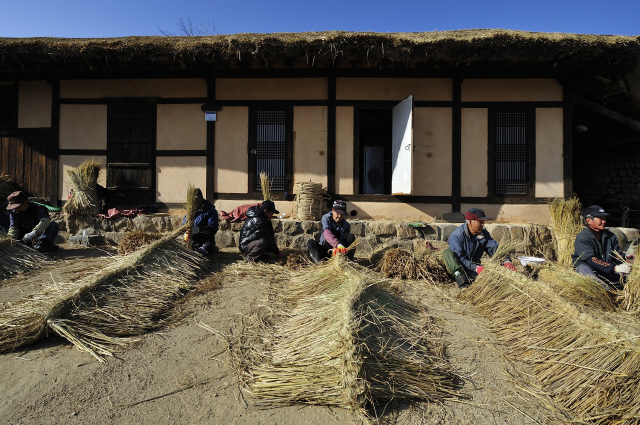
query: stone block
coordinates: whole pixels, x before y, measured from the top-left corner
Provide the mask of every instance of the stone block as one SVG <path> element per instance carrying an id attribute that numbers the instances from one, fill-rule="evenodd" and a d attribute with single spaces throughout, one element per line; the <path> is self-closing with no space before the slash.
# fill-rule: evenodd
<path id="1" fill-rule="evenodd" d="M 405 224 L 400 224 L 396 226 L 397 238 L 401 240 L 414 239 L 420 236 L 419 232 L 414 228 L 410 227 Z"/>
<path id="2" fill-rule="evenodd" d="M 365 236 L 367 228 L 366 223 L 362 221 L 355 221 L 351 222 L 350 220 L 349 224 L 351 225 L 351 234 L 352 234 L 357 237 L 364 236 Z"/>
<path id="3" fill-rule="evenodd" d="M 291 241 L 290 246 L 290 248 L 298 249 L 299 250 L 307 252 L 307 242 L 314 239 L 312 235 L 306 234 L 299 234 L 301 235 L 294 236 Z"/>
<path id="4" fill-rule="evenodd" d="M 225 220 L 220 220 L 219 223 L 219 230 L 222 231 L 226 231 L 231 229 L 231 224 Z"/>
<path id="5" fill-rule="evenodd" d="M 486 224 L 485 229 L 490 232 L 491 237 L 499 243 L 504 242 L 511 242 L 511 235 L 509 230 L 506 226 L 499 224 Z"/>
<path id="6" fill-rule="evenodd" d="M 290 246 L 292 239 L 290 236 L 282 232 L 280 232 L 275 234 L 275 239 L 276 243 L 280 249 L 287 248 Z"/>
<path id="7" fill-rule="evenodd" d="M 309 234 L 313 234 L 316 232 L 320 231 L 321 227 L 321 225 L 319 221 L 303 221 L 300 223 L 300 227 L 304 233 Z M 353 224 L 352 226 L 352 232 L 353 230 Z"/>
<path id="8" fill-rule="evenodd" d="M 430 224 L 423 227 L 415 228 L 418 233 L 422 239 L 429 240 L 440 240 L 441 228 L 436 225 Z"/>
<path id="9" fill-rule="evenodd" d="M 107 241 L 115 244 L 118 245 L 123 241 L 127 233 L 123 232 L 106 232 L 105 235 Z"/>
<path id="10" fill-rule="evenodd" d="M 289 222 L 292 220 L 288 220 L 284 222 L 278 219 L 272 219 L 271 221 L 274 232 L 281 232 L 283 228 L 284 224 Z"/>
<path id="11" fill-rule="evenodd" d="M 154 223 L 150 217 L 144 216 L 139 215 L 132 219 L 133 230 L 139 230 L 144 232 L 155 233 L 157 232 Z"/>
<path id="12" fill-rule="evenodd" d="M 369 223 L 369 231 L 373 234 L 379 236 L 395 236 L 397 232 L 396 226 L 394 222 L 390 221 L 373 221 Z"/>
<path id="13" fill-rule="evenodd" d="M 298 221 L 291 220 L 281 221 L 282 228 L 282 232 L 289 236 L 292 236 L 297 235 L 303 232 L 301 228 Z"/>
<path id="14" fill-rule="evenodd" d="M 237 246 L 234 236 L 233 232 L 229 231 L 218 231 L 215 236 L 216 246 L 220 248 L 234 247 Z"/>
<path id="15" fill-rule="evenodd" d="M 244 224 L 244 222 L 234 222 L 236 223 L 231 223 L 231 230 L 237 232 L 239 232 L 242 228 Z"/>
<path id="16" fill-rule="evenodd" d="M 103 235 L 94 234 L 87 237 L 89 246 L 102 246 L 107 245 L 107 241 Z"/>
<path id="17" fill-rule="evenodd" d="M 523 242 L 524 240 L 524 230 L 522 226 L 518 225 L 510 225 L 512 226 L 507 226 L 509 230 L 510 234 L 511 241 L 518 243 L 519 242 Z"/>
<path id="18" fill-rule="evenodd" d="M 461 225 L 459 224 L 455 224 L 439 223 L 437 224 L 433 224 L 440 228 L 440 240 L 446 242 L 453 231 Z"/>
<path id="19" fill-rule="evenodd" d="M 371 255 L 380 245 L 380 239 L 377 235 L 373 234 L 369 234 L 368 236 L 357 239 L 358 244 L 356 250 L 357 254 L 367 256 Z"/>

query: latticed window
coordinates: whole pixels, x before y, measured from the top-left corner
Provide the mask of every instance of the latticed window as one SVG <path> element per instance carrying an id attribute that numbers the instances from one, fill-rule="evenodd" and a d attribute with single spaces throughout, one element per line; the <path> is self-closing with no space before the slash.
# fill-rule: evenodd
<path id="1" fill-rule="evenodd" d="M 534 129 L 534 110 L 531 108 L 519 110 L 494 110 L 492 114 L 492 122 L 491 126 L 493 133 L 490 155 L 490 185 L 493 189 L 492 194 L 498 196 L 533 196 L 533 176 L 534 140 L 535 136 Z"/>
<path id="2" fill-rule="evenodd" d="M 17 127 L 17 91 L 15 86 L 11 85 L 0 85 L 0 128 L 13 128 Z"/>
<path id="3" fill-rule="evenodd" d="M 260 190 L 260 172 L 266 172 L 272 181 L 271 192 L 282 192 L 290 190 L 292 150 L 292 117 L 290 108 L 255 108 L 253 112 L 253 132 L 250 150 L 250 175 L 252 190 L 256 191 Z"/>

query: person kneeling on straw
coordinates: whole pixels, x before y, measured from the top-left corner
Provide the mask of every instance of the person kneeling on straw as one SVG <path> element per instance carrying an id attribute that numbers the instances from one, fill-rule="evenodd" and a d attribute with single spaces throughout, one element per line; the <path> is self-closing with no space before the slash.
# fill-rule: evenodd
<path id="1" fill-rule="evenodd" d="M 34 249 L 42 253 L 55 250 L 57 247 L 54 243 L 55 238 L 59 230 L 59 225 L 55 222 L 50 220 L 49 214 L 47 210 L 44 206 L 30 202 L 26 194 L 20 190 L 12 193 L 7 197 L 10 222 L 8 234 L 10 238 L 20 240 Z"/>
<path id="2" fill-rule="evenodd" d="M 208 200 L 204 199 L 201 189 L 195 187 L 195 209 L 193 225 L 192 229 L 185 234 L 185 242 L 191 237 L 192 243 L 192 249 L 204 256 L 216 253 L 218 250 L 215 244 L 215 236 L 219 228 L 219 224 L 218 213 L 216 209 Z M 182 221 L 182 225 L 187 224 L 188 220 L 186 215 Z"/>
<path id="3" fill-rule="evenodd" d="M 591 277 L 598 281 L 607 289 L 612 289 L 609 283 L 615 288 L 620 289 L 623 283 L 621 277 L 630 274 L 635 256 L 631 255 L 624 256 L 619 253 L 620 249 L 618 240 L 615 234 L 605 228 L 608 214 L 600 206 L 592 205 L 584 210 L 583 216 L 588 226 L 577 235 L 574 245 L 575 250 L 572 256 L 572 261 L 576 268 L 577 273 Z"/>
<path id="4" fill-rule="evenodd" d="M 492 219 L 487 217 L 482 209 L 472 207 L 465 215 L 465 223 L 454 230 L 448 239 L 449 248 L 443 251 L 443 257 L 447 271 L 456 281 L 460 289 L 464 289 L 470 286 L 471 284 L 484 269 L 480 264 L 480 260 L 485 251 L 491 258 L 496 252 L 499 245 L 484 228 L 484 222 Z M 508 256 L 503 259 L 503 266 L 515 272 L 517 270 Z"/>
<path id="5" fill-rule="evenodd" d="M 355 241 L 355 236 L 350 233 L 350 225 L 345 218 L 347 214 L 346 209 L 346 202 L 338 200 L 333 203 L 332 210 L 321 217 L 322 231 L 319 242 L 312 239 L 308 241 L 307 246 L 310 256 L 315 263 L 319 264 L 330 256 L 330 250 L 334 255 L 339 254 L 346 254 L 349 260 L 353 260 L 355 253 L 355 249 L 348 249 Z"/>
<path id="6" fill-rule="evenodd" d="M 268 253 L 273 253 L 279 258 L 286 258 L 280 251 L 275 240 L 275 236 L 271 220 L 273 216 L 279 214 L 273 201 L 269 200 L 264 200 L 261 205 L 254 206 L 248 209 L 246 213 L 247 218 L 240 232 L 240 241 L 239 248 L 241 253 L 247 260 L 252 262 L 265 260 Z"/>

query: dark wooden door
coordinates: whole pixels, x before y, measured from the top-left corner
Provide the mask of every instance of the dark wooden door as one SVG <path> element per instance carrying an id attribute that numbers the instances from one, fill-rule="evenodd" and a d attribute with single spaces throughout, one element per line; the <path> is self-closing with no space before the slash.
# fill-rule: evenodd
<path id="1" fill-rule="evenodd" d="M 156 105 L 145 101 L 112 102 L 108 106 L 107 152 L 107 184 L 109 191 L 107 202 L 111 204 L 124 205 L 146 205 L 155 202 L 155 141 Z"/>
<path id="2" fill-rule="evenodd" d="M 50 131 L 43 132 L 14 133 L 0 134 L 0 174 L 6 174 L 31 196 L 47 199 L 55 205 L 57 201 L 57 194 L 53 194 L 53 179 L 57 179 L 57 171 L 53 165 L 53 157 Z"/>

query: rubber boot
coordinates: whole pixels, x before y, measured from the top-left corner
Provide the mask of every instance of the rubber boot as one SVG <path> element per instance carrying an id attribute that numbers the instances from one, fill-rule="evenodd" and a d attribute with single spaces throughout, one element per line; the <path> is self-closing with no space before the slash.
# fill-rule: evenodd
<path id="1" fill-rule="evenodd" d="M 315 263 L 316 265 L 320 265 L 323 260 L 322 256 L 320 254 L 317 250 L 313 249 L 309 251 L 309 254 L 311 258 Z"/>
<path id="2" fill-rule="evenodd" d="M 457 283 L 459 289 L 465 289 L 469 287 L 471 283 L 468 278 L 466 274 L 463 272 L 457 271 L 454 276 Z"/>

